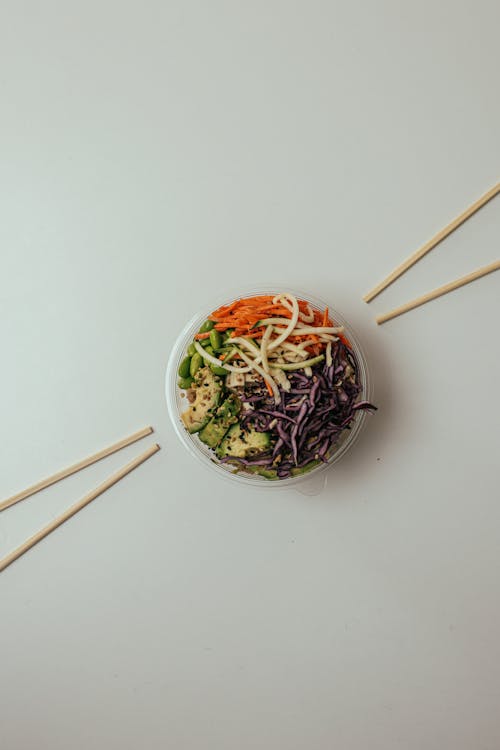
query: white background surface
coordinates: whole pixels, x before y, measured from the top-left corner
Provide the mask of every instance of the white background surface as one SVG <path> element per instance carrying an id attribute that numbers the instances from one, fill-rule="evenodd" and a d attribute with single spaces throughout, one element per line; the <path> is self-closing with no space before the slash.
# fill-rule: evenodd
<path id="1" fill-rule="evenodd" d="M 1 495 L 5 496 L 147 424 L 154 424 L 163 451 L 0 575 L 0 741 L 3 750 L 171 749 L 180 750 L 396 750 L 496 750 L 500 746 L 498 404 L 498 273 L 377 329 L 374 315 L 499 257 L 500 205 L 497 198 L 369 307 L 360 297 L 401 260 L 498 180 L 500 116 L 498 91 L 500 11 L 496 2 L 347 3 L 333 2 L 4 2 L 0 8 L 0 195 Z M 355 448 L 330 475 L 327 490 L 314 499 L 290 492 L 240 490 L 202 470 L 179 445 L 167 419 L 163 389 L 164 368 L 178 328 L 215 293 L 261 282 L 303 288 L 332 301 L 357 328 L 373 370 L 379 410 Z M 147 446 L 144 442 L 1 514 L 0 553 L 4 554 Z"/>

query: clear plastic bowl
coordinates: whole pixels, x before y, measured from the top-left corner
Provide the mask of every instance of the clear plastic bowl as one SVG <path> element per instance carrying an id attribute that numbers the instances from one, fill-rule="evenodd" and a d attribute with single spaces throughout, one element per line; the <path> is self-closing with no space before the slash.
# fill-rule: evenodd
<path id="1" fill-rule="evenodd" d="M 358 399 L 372 401 L 372 386 L 366 360 L 358 340 L 351 327 L 332 305 L 308 293 L 292 289 L 283 290 L 272 286 L 235 292 L 231 297 L 215 300 L 209 308 L 198 312 L 186 325 L 180 333 L 171 351 L 167 367 L 165 385 L 168 410 L 173 426 L 180 441 L 193 457 L 222 477 L 247 486 L 274 488 L 297 488 L 301 492 L 307 482 L 311 490 L 303 494 L 316 494 L 326 480 L 325 472 L 340 460 L 356 441 L 365 423 L 367 416 L 365 410 L 358 410 L 350 428 L 343 431 L 328 460 L 312 469 L 307 473 L 284 479 L 270 480 L 255 474 L 251 475 L 235 469 L 232 465 L 219 461 L 215 454 L 198 438 L 197 434 L 190 434 L 185 428 L 180 416 L 189 406 L 187 398 L 181 396 L 182 391 L 178 385 L 178 368 L 194 335 L 213 310 L 234 300 L 261 294 L 275 294 L 285 291 L 292 293 L 298 298 L 308 301 L 312 307 L 321 310 L 327 307 L 334 323 L 344 326 L 357 367 L 358 380 L 363 388 Z M 323 484 L 316 481 L 322 475 Z"/>

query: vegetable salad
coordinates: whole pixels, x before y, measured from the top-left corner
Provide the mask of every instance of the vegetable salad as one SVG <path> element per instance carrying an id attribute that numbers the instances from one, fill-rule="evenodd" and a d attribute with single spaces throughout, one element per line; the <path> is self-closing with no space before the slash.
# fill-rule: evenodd
<path id="1" fill-rule="evenodd" d="M 212 312 L 195 335 L 179 367 L 179 387 L 186 392 L 188 406 L 182 417 L 185 427 L 211 449 L 220 461 L 232 464 L 237 470 L 271 479 L 285 479 L 310 470 L 322 462 L 327 462 L 344 431 L 348 430 L 358 410 L 376 410 L 375 406 L 358 398 L 362 390 L 356 360 L 343 328 L 332 321 L 328 308 L 322 311 L 289 293 L 241 298 Z"/>

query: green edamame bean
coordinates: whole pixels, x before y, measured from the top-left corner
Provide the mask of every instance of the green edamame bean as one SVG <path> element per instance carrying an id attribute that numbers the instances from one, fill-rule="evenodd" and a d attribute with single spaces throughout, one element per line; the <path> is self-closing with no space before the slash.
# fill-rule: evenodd
<path id="1" fill-rule="evenodd" d="M 188 346 L 187 351 L 187 355 L 190 357 L 194 356 L 195 352 L 196 354 L 196 349 L 193 342 Z"/>
<path id="2" fill-rule="evenodd" d="M 212 346 L 214 350 L 220 348 L 222 344 L 222 338 L 218 330 L 212 329 L 210 332 L 210 341 Z"/>
<path id="3" fill-rule="evenodd" d="M 187 355 L 182 361 L 178 369 L 178 373 L 181 378 L 186 378 L 190 376 L 190 371 L 191 357 Z"/>
<path id="4" fill-rule="evenodd" d="M 210 331 L 214 328 L 214 324 L 215 325 L 213 321 L 207 319 L 202 325 L 199 330 L 200 333 L 205 333 Z"/>
<path id="5" fill-rule="evenodd" d="M 226 375 L 227 371 L 223 368 L 219 366 L 212 364 L 210 364 L 210 368 L 213 373 L 217 375 Z"/>
<path id="6" fill-rule="evenodd" d="M 195 377 L 194 376 L 198 370 L 202 365 L 203 361 L 201 356 L 197 351 L 194 356 L 191 358 L 190 367 L 190 373 L 191 377 Z"/>
<path id="7" fill-rule="evenodd" d="M 182 389 L 186 389 L 190 388 L 194 380 L 190 377 L 186 377 L 184 378 L 180 378 L 178 382 L 179 387 Z"/>
<path id="8" fill-rule="evenodd" d="M 203 339 L 199 342 L 203 348 L 208 348 L 206 347 L 210 346 L 210 340 L 208 337 L 205 339 Z"/>

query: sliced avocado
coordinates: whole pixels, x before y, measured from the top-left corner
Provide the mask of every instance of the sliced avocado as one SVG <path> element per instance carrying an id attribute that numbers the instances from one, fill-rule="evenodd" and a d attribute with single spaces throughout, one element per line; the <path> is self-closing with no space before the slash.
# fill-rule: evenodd
<path id="1" fill-rule="evenodd" d="M 276 470 L 272 469 L 265 469 L 267 468 L 257 466 L 257 467 L 247 467 L 246 470 L 248 470 L 251 468 L 251 472 L 262 476 L 267 479 L 274 480 L 278 478 Z"/>
<path id="2" fill-rule="evenodd" d="M 276 470 L 274 470 L 266 469 L 262 467 L 258 467 L 258 471 L 256 473 L 266 478 L 267 479 L 274 480 L 278 478 Z"/>
<path id="3" fill-rule="evenodd" d="M 203 367 L 196 372 L 192 388 L 195 392 L 195 400 L 181 416 L 183 422 L 188 432 L 193 433 L 199 432 L 210 420 L 212 412 L 219 404 L 223 389 L 222 383 L 221 379 L 217 376 L 207 367 Z"/>
<path id="4" fill-rule="evenodd" d="M 200 440 L 211 448 L 216 448 L 220 443 L 229 429 L 229 424 L 212 418 L 201 430 L 199 433 Z"/>
<path id="5" fill-rule="evenodd" d="M 216 412 L 216 417 L 226 421 L 230 424 L 237 421 L 237 419 L 233 419 L 241 412 L 241 402 L 235 393 L 231 393 L 217 409 Z"/>
<path id="6" fill-rule="evenodd" d="M 214 415 L 206 425 L 202 429 L 199 434 L 200 440 L 212 448 L 216 448 L 221 442 L 231 425 L 235 424 L 238 420 L 237 415 L 241 409 L 241 403 L 238 397 L 234 394 L 230 394 L 223 402 L 222 404 L 213 410 Z"/>
<path id="7" fill-rule="evenodd" d="M 230 394 L 221 405 L 213 410 L 214 415 L 210 421 L 203 427 L 199 434 L 200 440 L 212 448 L 216 448 L 225 436 L 231 425 L 235 424 L 238 420 L 237 416 L 241 409 L 241 402 L 235 394 Z"/>
<path id="8" fill-rule="evenodd" d="M 239 424 L 234 424 L 227 433 L 217 451 L 218 457 L 228 456 L 232 456 L 240 458 L 246 458 L 266 451 L 270 446 L 270 435 L 266 432 L 258 432 L 254 430 L 242 430 Z"/>
<path id="9" fill-rule="evenodd" d="M 319 460 L 314 460 L 302 467 L 292 467 L 291 472 L 292 476 L 295 476 L 307 473 L 322 462 Z"/>
<path id="10" fill-rule="evenodd" d="M 278 477 L 276 469 L 269 469 L 259 466 L 249 466 L 242 469 L 247 472 L 260 475 L 270 480 L 276 480 Z M 293 467 L 291 470 L 291 475 L 296 476 L 304 474 L 311 470 L 321 462 L 318 460 L 313 460 L 303 467 Z"/>
<path id="11" fill-rule="evenodd" d="M 267 479 L 272 480 L 278 479 L 277 472 L 275 469 L 270 469 L 260 466 L 243 466 L 235 460 L 232 464 L 238 468 L 238 470 L 244 473 L 256 474 L 262 476 Z"/>

